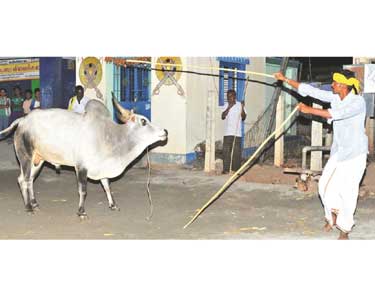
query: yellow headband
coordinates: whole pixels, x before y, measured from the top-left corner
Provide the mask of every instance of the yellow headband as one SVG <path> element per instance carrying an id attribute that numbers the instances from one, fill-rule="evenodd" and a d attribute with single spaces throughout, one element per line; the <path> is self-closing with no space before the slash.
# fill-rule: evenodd
<path id="1" fill-rule="evenodd" d="M 354 86 L 359 94 L 359 84 L 360 86 L 359 80 L 354 77 L 349 78 L 349 79 L 344 76 L 343 74 L 339 73 L 334 73 L 333 76 L 333 81 L 350 86 Z M 352 92 L 355 93 L 353 88 Z"/>

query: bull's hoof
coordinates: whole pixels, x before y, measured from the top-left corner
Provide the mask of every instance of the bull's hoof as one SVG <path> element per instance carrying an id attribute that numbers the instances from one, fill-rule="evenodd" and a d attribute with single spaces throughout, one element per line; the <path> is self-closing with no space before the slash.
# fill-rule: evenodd
<path id="1" fill-rule="evenodd" d="M 87 221 L 89 219 L 87 214 L 86 213 L 84 214 L 78 214 L 78 215 L 80 219 L 80 221 Z"/>
<path id="2" fill-rule="evenodd" d="M 35 202 L 35 203 L 30 204 L 32 205 L 32 209 L 35 211 L 40 211 L 39 204 Z"/>
<path id="3" fill-rule="evenodd" d="M 112 205 L 114 206 L 109 206 L 110 210 L 115 211 L 120 211 L 120 208 L 116 205 Z"/>
<path id="4" fill-rule="evenodd" d="M 80 207 L 77 213 L 77 214 L 81 220 L 87 220 L 88 218 L 87 213 L 85 211 L 83 207 Z"/>
<path id="5" fill-rule="evenodd" d="M 35 213 L 33 210 L 26 210 L 26 212 L 28 216 L 32 216 L 36 214 Z"/>
<path id="6" fill-rule="evenodd" d="M 29 202 L 26 206 L 25 204 L 25 210 L 28 215 L 33 215 L 34 213 L 34 211 L 32 206 Z"/>

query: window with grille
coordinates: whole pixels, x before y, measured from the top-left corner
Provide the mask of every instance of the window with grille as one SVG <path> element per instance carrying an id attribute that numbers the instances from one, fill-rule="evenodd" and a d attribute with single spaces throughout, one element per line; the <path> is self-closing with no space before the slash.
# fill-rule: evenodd
<path id="1" fill-rule="evenodd" d="M 229 69 L 227 70 L 220 70 L 219 87 L 219 105 L 223 106 L 227 101 L 226 95 L 228 90 L 232 89 L 236 91 L 237 95 L 237 100 L 243 101 L 246 74 L 237 72 L 235 71 L 245 71 L 247 66 L 245 65 L 249 63 L 249 59 L 240 57 L 218 57 L 220 68 Z"/>
<path id="2" fill-rule="evenodd" d="M 119 66 L 114 66 L 114 92 L 119 101 L 137 102 L 138 101 L 150 101 L 150 85 L 151 75 L 150 70 L 143 65 L 131 65 L 127 67 Z"/>
<path id="3" fill-rule="evenodd" d="M 121 99 L 124 101 L 134 102 L 141 101 L 148 101 L 150 98 L 150 70 L 141 65 L 133 65 L 121 69 Z"/>

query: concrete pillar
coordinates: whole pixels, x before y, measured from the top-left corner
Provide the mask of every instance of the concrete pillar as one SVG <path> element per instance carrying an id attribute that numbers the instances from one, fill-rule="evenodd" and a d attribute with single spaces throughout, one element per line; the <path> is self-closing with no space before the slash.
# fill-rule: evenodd
<path id="1" fill-rule="evenodd" d="M 333 136 L 332 132 L 328 133 L 327 131 L 325 138 L 325 146 L 331 146 L 333 141 Z"/>
<path id="2" fill-rule="evenodd" d="M 373 156 L 374 154 L 374 130 L 375 122 L 373 118 L 367 117 L 366 120 L 366 133 L 368 137 L 369 151 L 369 155 Z"/>
<path id="3" fill-rule="evenodd" d="M 274 150 L 274 165 L 278 167 L 281 167 L 284 163 L 284 134 L 282 134 L 285 128 L 281 128 L 280 131 L 276 132 L 275 136 L 276 140 Z M 284 120 L 285 100 L 285 95 L 286 94 L 282 93 L 279 97 L 279 99 L 276 110 L 276 129 L 280 127 L 280 126 Z"/>
<path id="4" fill-rule="evenodd" d="M 321 122 L 313 121 L 312 120 L 311 139 L 311 146 L 322 146 L 322 132 L 323 126 Z M 322 151 L 311 151 L 311 159 L 310 168 L 311 170 L 318 171 L 322 170 Z M 314 108 L 322 108 L 322 106 L 315 103 L 313 105 Z"/>
<path id="5" fill-rule="evenodd" d="M 205 172 L 210 172 L 215 170 L 215 132 L 216 110 L 216 102 L 215 91 L 209 90 L 207 99 L 206 122 L 206 136 L 205 159 Z"/>

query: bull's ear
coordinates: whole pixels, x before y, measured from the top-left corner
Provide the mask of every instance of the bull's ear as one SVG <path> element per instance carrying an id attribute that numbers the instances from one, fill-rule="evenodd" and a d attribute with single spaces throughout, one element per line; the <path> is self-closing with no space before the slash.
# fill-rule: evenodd
<path id="1" fill-rule="evenodd" d="M 135 122 L 136 118 L 135 114 L 134 116 L 133 114 L 130 119 L 131 119 L 132 122 Z"/>
<path id="2" fill-rule="evenodd" d="M 134 111 L 136 110 L 132 109 L 130 110 L 131 114 L 134 114 L 136 112 Z"/>

